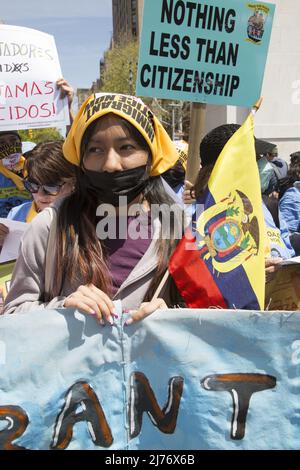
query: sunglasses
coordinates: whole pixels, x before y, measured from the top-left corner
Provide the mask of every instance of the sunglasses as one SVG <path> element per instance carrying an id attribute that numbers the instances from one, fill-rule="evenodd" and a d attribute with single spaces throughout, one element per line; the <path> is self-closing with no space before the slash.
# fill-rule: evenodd
<path id="1" fill-rule="evenodd" d="M 45 184 L 44 186 L 26 179 L 23 181 L 25 189 L 31 193 L 38 193 L 39 189 L 40 189 L 47 195 L 56 196 L 64 185 L 65 183 L 53 185 L 49 185 Z"/>

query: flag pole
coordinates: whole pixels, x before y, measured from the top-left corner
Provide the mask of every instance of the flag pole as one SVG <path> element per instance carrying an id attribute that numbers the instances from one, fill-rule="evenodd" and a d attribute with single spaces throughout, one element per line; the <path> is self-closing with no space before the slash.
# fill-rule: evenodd
<path id="1" fill-rule="evenodd" d="M 151 300 L 152 301 L 158 298 L 159 295 L 170 274 L 168 269 L 167 269 L 154 294 Z"/>
<path id="2" fill-rule="evenodd" d="M 193 102 L 191 108 L 191 120 L 189 138 L 188 158 L 185 179 L 194 184 L 199 171 L 200 163 L 199 152 L 200 144 L 204 134 L 206 111 L 206 103 L 197 103 Z M 151 300 L 151 301 L 157 299 L 170 274 L 168 269 L 167 269 L 156 290 Z M 254 116 L 262 104 L 263 99 L 261 96 L 253 106 L 251 111 Z"/>
<path id="3" fill-rule="evenodd" d="M 190 125 L 188 153 L 187 166 L 186 170 L 185 179 L 191 183 L 194 184 L 198 175 L 200 166 L 200 150 L 199 150 L 201 141 L 204 135 L 205 128 L 206 108 L 206 103 L 201 103 L 191 102 L 191 114 Z"/>
<path id="4" fill-rule="evenodd" d="M 258 110 L 259 110 L 263 100 L 263 97 L 260 97 L 258 100 L 253 106 L 251 111 L 253 115 L 254 116 Z"/>

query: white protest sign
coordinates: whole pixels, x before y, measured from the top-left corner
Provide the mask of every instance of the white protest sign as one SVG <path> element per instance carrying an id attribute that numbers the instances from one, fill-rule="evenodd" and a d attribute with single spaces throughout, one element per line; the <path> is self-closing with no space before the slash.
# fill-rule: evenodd
<path id="1" fill-rule="evenodd" d="M 27 228 L 29 224 L 23 222 L 11 220 L 6 218 L 0 218 L 0 223 L 4 225 L 9 228 L 9 232 L 4 241 L 0 255 L 0 263 L 4 263 L 17 259 L 22 235 Z"/>
<path id="2" fill-rule="evenodd" d="M 54 37 L 48 34 L 28 28 L 0 24 L 0 131 L 5 130 L 50 127 L 57 127 L 69 124 L 69 115 L 67 98 L 60 99 L 58 90 L 55 83 L 62 75 Z"/>
<path id="3" fill-rule="evenodd" d="M 285 265 L 300 264 L 300 256 L 295 256 L 295 257 L 288 259 L 283 260 L 279 263 L 284 266 Z"/>

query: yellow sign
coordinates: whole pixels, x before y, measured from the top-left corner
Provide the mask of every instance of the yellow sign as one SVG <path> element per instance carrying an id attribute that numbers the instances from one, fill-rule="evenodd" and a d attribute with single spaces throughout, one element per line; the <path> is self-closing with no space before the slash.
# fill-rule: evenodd
<path id="1" fill-rule="evenodd" d="M 5 263 L 1 263 L 0 266 L 0 315 L 2 312 L 3 304 L 4 302 L 10 287 L 10 283 L 12 275 L 16 260 Z"/>
<path id="2" fill-rule="evenodd" d="M 289 265 L 283 267 L 277 271 L 274 279 L 266 284 L 266 307 L 269 310 L 276 310 L 295 311 L 300 309 L 300 265 Z"/>

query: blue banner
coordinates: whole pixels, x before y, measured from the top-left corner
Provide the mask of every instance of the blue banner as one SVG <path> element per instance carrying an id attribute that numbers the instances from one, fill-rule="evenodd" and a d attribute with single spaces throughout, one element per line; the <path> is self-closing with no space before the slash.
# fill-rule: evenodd
<path id="1" fill-rule="evenodd" d="M 275 5 L 263 2 L 249 2 L 242 0 L 207 0 L 203 1 L 171 0 L 144 0 L 144 9 L 136 93 L 140 96 L 152 96 L 160 98 L 219 104 L 236 105 L 246 107 L 252 107 L 260 97 L 261 90 L 272 27 Z"/>
<path id="2" fill-rule="evenodd" d="M 0 316 L 0 449 L 88 449 L 92 450 L 181 449 L 224 449 L 229 450 L 252 449 L 300 449 L 300 312 L 253 312 L 249 311 L 176 309 L 155 313 L 140 323 L 123 327 L 123 319 L 117 320 L 115 325 L 102 327 L 93 317 L 84 315 L 76 311 L 62 309 L 55 311 L 39 310 L 23 315 Z"/>

